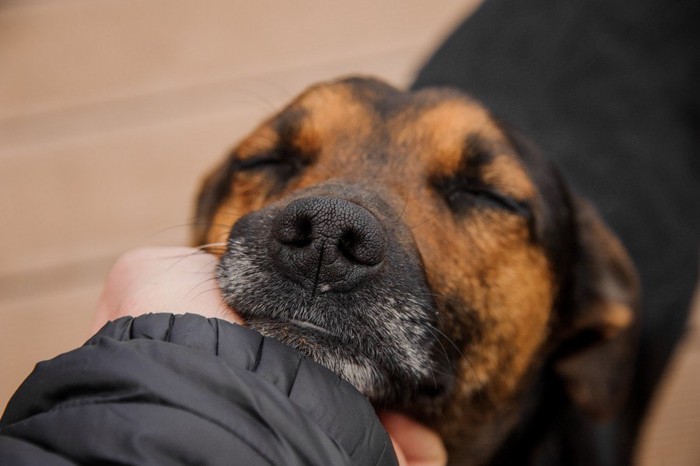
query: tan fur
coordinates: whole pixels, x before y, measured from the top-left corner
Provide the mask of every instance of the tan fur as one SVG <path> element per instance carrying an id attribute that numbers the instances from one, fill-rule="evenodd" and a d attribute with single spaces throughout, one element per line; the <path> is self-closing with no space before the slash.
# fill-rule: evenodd
<path id="1" fill-rule="evenodd" d="M 543 250 L 529 240 L 526 220 L 497 210 L 478 209 L 465 216 L 455 216 L 429 183 L 436 177 L 448 175 L 459 169 L 465 140 L 472 134 L 489 144 L 493 157 L 481 174 L 486 182 L 518 201 L 534 201 L 538 191 L 503 133 L 485 109 L 467 98 L 442 99 L 425 92 L 420 106 L 410 106 L 386 120 L 353 95 L 354 88 L 343 81 L 314 86 L 286 108 L 282 114 L 299 113 L 291 146 L 313 158 L 312 164 L 278 190 L 260 172 L 235 174 L 230 195 L 218 205 L 204 241 L 212 243 L 224 241 L 233 224 L 242 216 L 301 189 L 329 182 L 356 183 L 378 192 L 405 223 L 420 254 L 430 289 L 435 291 L 441 329 L 464 355 L 459 361 L 458 382 L 450 398 L 432 410 L 432 420 L 452 448 L 467 445 L 474 462 L 485 460 L 518 417 L 522 388 L 538 365 L 551 330 L 553 301 L 557 289 L 551 267 Z M 245 159 L 273 149 L 280 137 L 273 118 L 257 129 L 234 150 L 234 157 Z M 622 328 L 630 325 L 631 316 L 624 308 L 604 315 L 611 326 Z"/>

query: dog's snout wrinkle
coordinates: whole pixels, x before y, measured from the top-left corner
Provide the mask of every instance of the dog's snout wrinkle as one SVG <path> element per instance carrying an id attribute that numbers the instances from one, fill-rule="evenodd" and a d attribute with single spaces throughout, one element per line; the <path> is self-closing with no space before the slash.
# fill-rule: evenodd
<path id="1" fill-rule="evenodd" d="M 280 246 L 276 265 L 297 281 L 309 284 L 313 295 L 328 290 L 349 290 L 372 274 L 385 258 L 387 241 L 383 226 L 369 210 L 357 204 L 340 198 L 330 197 L 307 197 L 293 201 L 279 212 L 272 224 L 273 237 Z"/>
<path id="2" fill-rule="evenodd" d="M 318 262 L 316 272 L 314 279 L 313 287 L 312 292 L 312 297 L 315 297 L 317 293 L 319 282 L 319 280 L 322 268 L 323 260 L 323 253 L 324 249 L 323 244 L 320 249 Z"/>

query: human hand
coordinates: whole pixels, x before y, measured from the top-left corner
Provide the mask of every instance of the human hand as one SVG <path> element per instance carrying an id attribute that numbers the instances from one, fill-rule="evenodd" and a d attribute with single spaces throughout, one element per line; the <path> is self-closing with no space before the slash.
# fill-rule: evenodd
<path id="1" fill-rule="evenodd" d="M 147 313 L 165 312 L 178 314 L 187 313 L 194 313 L 209 317 L 214 317 L 241 324 L 243 320 L 231 310 L 224 302 L 214 275 L 217 262 L 217 257 L 193 248 L 179 247 L 153 247 L 131 251 L 120 257 L 108 275 L 100 298 L 93 328 L 94 333 L 108 321 L 127 315 L 136 316 Z"/>
<path id="2" fill-rule="evenodd" d="M 393 412 L 380 413 L 380 420 L 391 437 L 400 466 L 444 466 L 447 462 L 447 454 L 443 443 L 437 433 L 405 415 Z"/>

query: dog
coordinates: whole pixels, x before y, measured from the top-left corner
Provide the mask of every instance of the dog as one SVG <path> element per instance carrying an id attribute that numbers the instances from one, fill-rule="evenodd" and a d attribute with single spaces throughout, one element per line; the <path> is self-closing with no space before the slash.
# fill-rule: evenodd
<path id="1" fill-rule="evenodd" d="M 492 116 L 479 102 L 456 90 L 436 88 L 406 93 L 374 78 L 351 77 L 314 85 L 248 135 L 205 179 L 196 204 L 194 242 L 219 255 L 218 278 L 225 300 L 253 329 L 299 349 L 304 355 L 328 367 L 367 396 L 377 410 L 402 410 L 437 430 L 445 441 L 452 464 L 525 464 L 545 440 L 538 432 L 561 428 L 556 413 L 577 412 L 599 419 L 614 413 L 628 390 L 637 329 L 638 285 L 634 267 L 621 244 L 586 201 L 570 191 L 558 171 L 519 134 Z"/>

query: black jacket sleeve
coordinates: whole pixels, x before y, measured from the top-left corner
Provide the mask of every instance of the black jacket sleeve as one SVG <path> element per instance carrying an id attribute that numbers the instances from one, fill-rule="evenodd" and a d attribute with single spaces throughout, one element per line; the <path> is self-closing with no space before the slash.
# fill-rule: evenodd
<path id="1" fill-rule="evenodd" d="M 192 315 L 149 314 L 135 318 L 127 317 L 109 323 L 82 347 L 39 364 L 11 398 L 0 422 L 0 465 L 31 464 L 54 465 L 90 464 L 206 464 L 337 465 L 346 464 L 379 465 L 397 464 L 391 443 L 368 401 L 350 385 L 325 368 L 301 356 L 297 351 L 249 329 L 223 321 Z"/>

